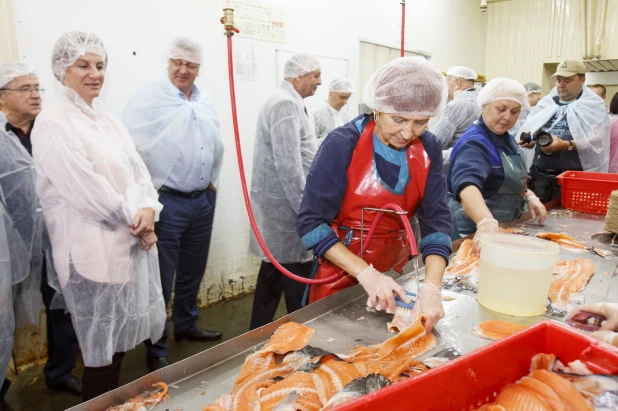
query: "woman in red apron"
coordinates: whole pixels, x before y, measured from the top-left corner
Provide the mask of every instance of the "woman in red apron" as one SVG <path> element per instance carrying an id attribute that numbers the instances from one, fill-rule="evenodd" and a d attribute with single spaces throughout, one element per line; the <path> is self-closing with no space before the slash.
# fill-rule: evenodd
<path id="1" fill-rule="evenodd" d="M 425 129 L 429 119 L 441 110 L 446 100 L 447 91 L 445 77 L 422 57 L 403 57 L 390 62 L 375 72 L 366 85 L 362 101 L 373 110 L 371 115 L 360 116 L 344 126 L 333 130 L 324 141 L 311 167 L 297 221 L 297 230 L 305 246 L 314 251 L 318 265 L 315 278 L 326 278 L 340 273 L 340 278 L 331 284 L 311 286 L 308 302 L 313 302 L 360 282 L 367 292 L 370 303 L 378 309 L 395 308 L 395 293 L 405 302 L 409 300 L 401 286 L 382 273 L 393 269 L 400 273 L 410 258 L 409 241 L 399 216 L 385 212 L 360 259 L 360 235 L 365 236 L 376 214 L 365 208 L 380 208 L 389 203 L 398 205 L 411 216 L 416 214 L 419 220 L 422 240 L 420 244 L 426 276 L 412 314 L 425 314 L 428 332 L 444 314 L 440 289 L 443 275 L 451 250 L 451 216 L 446 201 L 446 182 L 443 172 L 441 145 L 436 136 Z"/>

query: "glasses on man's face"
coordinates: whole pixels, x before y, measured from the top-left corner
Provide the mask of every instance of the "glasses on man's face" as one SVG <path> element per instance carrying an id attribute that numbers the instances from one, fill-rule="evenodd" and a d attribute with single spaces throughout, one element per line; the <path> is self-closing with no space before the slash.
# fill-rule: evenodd
<path id="1" fill-rule="evenodd" d="M 32 96 L 34 92 L 40 96 L 44 95 L 44 90 L 43 88 L 35 87 L 24 87 L 22 88 L 13 89 L 7 88 L 0 88 L 0 91 L 12 91 L 17 93 L 23 96 L 28 95 Z"/>
<path id="2" fill-rule="evenodd" d="M 180 59 L 170 59 L 170 60 L 174 66 L 178 68 L 184 65 L 187 69 L 192 71 L 196 71 L 200 68 L 200 64 L 188 62 L 184 60 Z"/>

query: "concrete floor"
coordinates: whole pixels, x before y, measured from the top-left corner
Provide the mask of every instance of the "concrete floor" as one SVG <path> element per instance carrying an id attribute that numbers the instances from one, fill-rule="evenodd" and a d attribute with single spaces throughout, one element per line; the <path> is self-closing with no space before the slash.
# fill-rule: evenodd
<path id="1" fill-rule="evenodd" d="M 198 323 L 199 327 L 223 332 L 223 337 L 221 341 L 205 343 L 193 342 L 176 343 L 173 338 L 173 330 L 170 330 L 169 347 L 169 359 L 172 364 L 244 333 L 249 330 L 253 295 L 249 295 L 229 301 L 201 311 Z M 43 366 L 35 366 L 17 376 L 10 377 L 12 384 L 5 398 L 4 410 L 8 411 L 35 410 L 48 411 L 64 410 L 80 403 L 81 397 L 62 392 L 57 392 L 47 389 L 44 381 Z M 120 381 L 121 386 L 148 374 L 145 360 L 146 354 L 145 346 L 141 345 L 127 353 L 123 360 Z M 285 305 L 282 301 L 279 306 L 275 317 L 279 318 L 286 314 Z M 83 364 L 80 357 L 74 374 L 81 376 L 83 369 Z"/>

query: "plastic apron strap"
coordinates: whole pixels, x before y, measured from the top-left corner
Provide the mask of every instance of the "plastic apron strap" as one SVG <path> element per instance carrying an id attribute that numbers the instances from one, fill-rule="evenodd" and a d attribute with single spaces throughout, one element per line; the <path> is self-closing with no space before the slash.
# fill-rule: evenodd
<path id="1" fill-rule="evenodd" d="M 312 270 L 309 278 L 313 280 L 316 276 L 322 260 L 314 253 Z M 344 226 L 339 226 L 339 230 L 343 230 L 347 232 L 343 243 L 346 248 L 348 247 L 353 237 L 354 230 Z M 305 289 L 301 304 L 304 308 L 306 306 L 308 301 L 311 285 L 307 285 Z"/>

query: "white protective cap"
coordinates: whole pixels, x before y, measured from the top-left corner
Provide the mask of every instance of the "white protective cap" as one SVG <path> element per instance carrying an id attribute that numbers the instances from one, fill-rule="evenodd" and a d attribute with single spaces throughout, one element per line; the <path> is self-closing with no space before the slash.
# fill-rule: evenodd
<path id="1" fill-rule="evenodd" d="M 286 61 L 284 69 L 284 78 L 294 79 L 305 75 L 316 70 L 320 69 L 320 63 L 317 57 L 311 53 L 307 52 L 296 52 Z"/>
<path id="2" fill-rule="evenodd" d="M 169 59 L 179 59 L 198 64 L 201 64 L 202 58 L 201 47 L 199 43 L 187 37 L 178 37 L 173 40 L 166 57 Z"/>
<path id="3" fill-rule="evenodd" d="M 352 82 L 349 78 L 340 77 L 335 79 L 330 83 L 329 90 L 330 92 L 347 93 L 353 93 L 354 90 Z"/>
<path id="4" fill-rule="evenodd" d="M 67 69 L 72 65 L 82 56 L 88 53 L 98 54 L 105 63 L 105 68 L 107 65 L 107 55 L 105 47 L 101 39 L 96 34 L 77 31 L 71 31 L 63 34 L 57 41 L 54 46 L 52 53 L 52 70 L 56 78 L 64 85 L 64 77 Z"/>
<path id="5" fill-rule="evenodd" d="M 520 104 L 522 108 L 528 106 L 527 98 L 528 94 L 522 84 L 515 80 L 506 78 L 497 78 L 488 82 L 480 91 L 477 100 L 478 105 L 481 109 L 486 105 L 499 100 L 509 100 Z"/>
<path id="6" fill-rule="evenodd" d="M 476 72 L 470 68 L 463 66 L 453 66 L 447 70 L 446 74 L 449 76 L 466 79 L 466 80 L 475 81 L 478 76 Z"/>
<path id="7" fill-rule="evenodd" d="M 364 103 L 371 108 L 384 113 L 425 116 L 433 116 L 439 113 L 446 103 L 448 96 L 448 91 L 445 77 L 425 58 L 418 56 L 412 57 L 402 57 L 395 59 L 381 67 L 372 75 L 365 86 L 363 97 Z"/>
<path id="8" fill-rule="evenodd" d="M 533 93 L 541 93 L 542 91 L 542 87 L 535 83 L 526 83 L 524 86 L 525 89 L 528 94 L 529 95 Z"/>
<path id="9" fill-rule="evenodd" d="M 4 62 L 0 63 L 0 88 L 4 87 L 14 79 L 18 77 L 35 74 L 35 70 L 33 66 L 24 63 L 13 61 L 8 62 Z"/>

